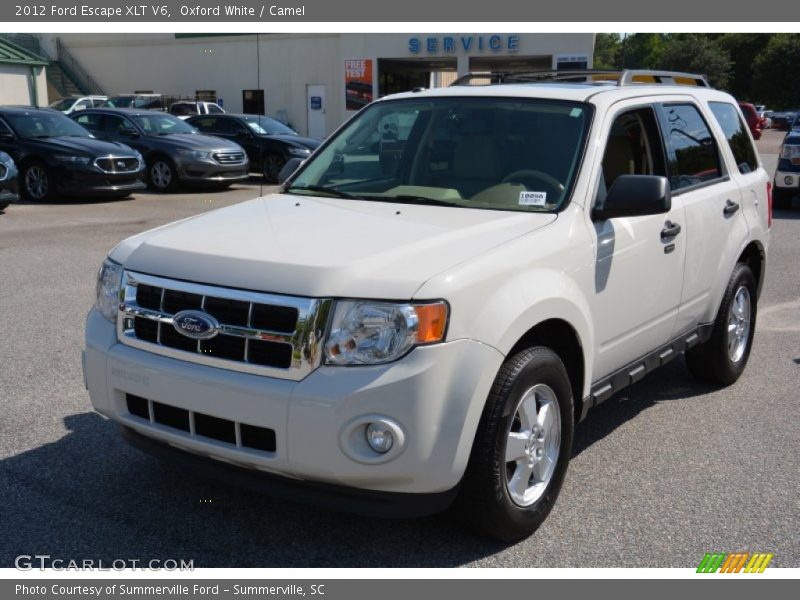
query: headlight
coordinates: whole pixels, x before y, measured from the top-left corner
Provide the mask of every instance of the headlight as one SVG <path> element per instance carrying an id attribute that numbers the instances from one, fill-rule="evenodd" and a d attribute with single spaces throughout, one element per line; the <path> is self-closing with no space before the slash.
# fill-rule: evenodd
<path id="1" fill-rule="evenodd" d="M 310 155 L 311 151 L 310 149 L 301 147 L 291 146 L 293 147 L 289 147 L 289 153 L 296 156 L 306 156 Z"/>
<path id="2" fill-rule="evenodd" d="M 53 157 L 60 162 L 71 164 L 88 165 L 92 160 L 88 157 L 83 156 L 67 155 L 58 155 L 58 154 Z"/>
<path id="3" fill-rule="evenodd" d="M 195 150 L 179 149 L 178 154 L 183 157 L 193 159 L 206 159 L 210 157 L 210 151 L 199 151 Z"/>
<path id="4" fill-rule="evenodd" d="M 99 270 L 96 288 L 96 308 L 105 318 L 112 322 L 116 322 L 116 319 L 120 301 L 120 290 L 123 267 L 107 258 Z"/>
<path id="5" fill-rule="evenodd" d="M 783 145 L 780 150 L 780 157 L 784 159 L 791 159 L 800 158 L 800 145 Z"/>
<path id="6" fill-rule="evenodd" d="M 330 332 L 325 343 L 326 364 L 335 365 L 370 365 L 387 363 L 399 359 L 417 345 L 434 343 L 443 341 L 447 322 L 447 306 L 445 302 L 406 304 L 366 301 L 338 301 L 335 307 Z"/>

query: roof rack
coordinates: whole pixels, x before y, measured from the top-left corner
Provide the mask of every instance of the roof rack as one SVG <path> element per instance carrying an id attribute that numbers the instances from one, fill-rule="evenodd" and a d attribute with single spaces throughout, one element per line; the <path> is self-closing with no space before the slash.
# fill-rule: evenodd
<path id="1" fill-rule="evenodd" d="M 556 81 L 600 85 L 614 85 L 620 87 L 643 84 L 686 85 L 698 87 L 710 87 L 706 77 L 702 75 L 670 71 L 648 70 L 624 70 L 620 71 L 610 70 L 580 69 L 582 70 L 540 70 L 521 72 L 470 72 L 456 79 L 450 86 L 485 85 L 490 85 L 520 83 L 543 83 Z"/>

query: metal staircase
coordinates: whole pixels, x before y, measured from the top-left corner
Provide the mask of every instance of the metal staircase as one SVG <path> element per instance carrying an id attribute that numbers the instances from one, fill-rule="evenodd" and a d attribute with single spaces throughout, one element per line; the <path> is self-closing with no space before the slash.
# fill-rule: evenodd
<path id="1" fill-rule="evenodd" d="M 47 82 L 62 96 L 104 94 L 102 87 L 93 79 L 77 60 L 63 45 L 60 40 L 56 38 L 56 58 L 52 57 L 42 48 L 39 38 L 32 34 L 1 33 L 0 37 L 50 62 L 46 69 Z"/>

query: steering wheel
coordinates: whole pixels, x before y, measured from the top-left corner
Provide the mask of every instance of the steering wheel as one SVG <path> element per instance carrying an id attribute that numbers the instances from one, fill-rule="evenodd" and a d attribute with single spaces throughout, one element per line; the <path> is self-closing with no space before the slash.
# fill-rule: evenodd
<path id="1" fill-rule="evenodd" d="M 555 178 L 548 174 L 537 170 L 527 169 L 523 169 L 515 171 L 504 177 L 501 183 L 518 183 L 523 185 L 530 190 L 534 190 L 542 184 L 544 184 L 557 194 L 561 194 L 565 190 L 565 186 Z"/>

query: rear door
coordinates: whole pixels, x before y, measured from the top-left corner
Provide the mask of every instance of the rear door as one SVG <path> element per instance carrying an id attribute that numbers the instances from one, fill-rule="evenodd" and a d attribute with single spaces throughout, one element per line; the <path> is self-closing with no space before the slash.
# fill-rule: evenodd
<path id="1" fill-rule="evenodd" d="M 659 105 L 659 116 L 667 150 L 669 174 L 674 202 L 679 199 L 683 204 L 685 215 L 686 264 L 679 312 L 676 325 L 676 333 L 680 334 L 704 323 L 711 323 L 716 313 L 716 293 L 727 281 L 739 250 L 740 240 L 747 237 L 747 226 L 741 210 L 741 191 L 722 156 L 720 141 L 708 123 L 711 118 L 692 97 Z"/>

